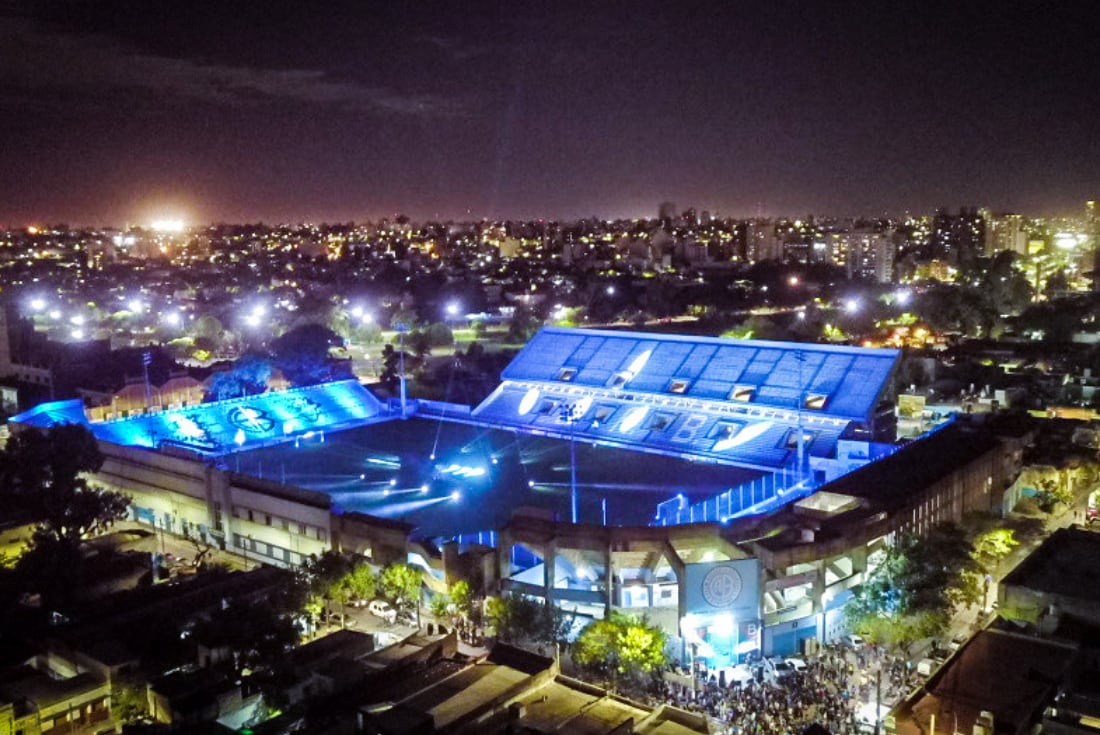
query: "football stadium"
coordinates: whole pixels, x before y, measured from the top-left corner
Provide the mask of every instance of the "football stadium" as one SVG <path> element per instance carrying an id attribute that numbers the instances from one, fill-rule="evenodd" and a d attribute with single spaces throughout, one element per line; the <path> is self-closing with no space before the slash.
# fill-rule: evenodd
<path id="1" fill-rule="evenodd" d="M 704 655 L 720 656 L 714 638 L 728 640 L 727 661 L 765 644 L 760 635 L 768 613 L 783 608 L 783 593 L 769 603 L 766 572 L 756 558 L 728 539 L 730 530 L 795 503 L 815 503 L 816 489 L 894 451 L 895 432 L 892 381 L 899 355 L 895 350 L 545 327 L 510 361 L 496 389 L 477 406 L 427 401 L 383 401 L 353 380 L 210 403 L 176 406 L 90 423 L 79 400 L 43 404 L 15 418 L 15 424 L 44 427 L 59 423 L 86 423 L 99 440 L 107 459 L 96 480 L 131 495 L 133 518 L 169 533 L 198 536 L 258 561 L 292 565 L 331 546 L 364 553 L 378 563 L 401 559 L 424 566 L 430 583 L 471 574 L 489 591 L 509 589 L 546 598 L 585 615 L 599 615 L 613 607 L 640 608 Z"/>

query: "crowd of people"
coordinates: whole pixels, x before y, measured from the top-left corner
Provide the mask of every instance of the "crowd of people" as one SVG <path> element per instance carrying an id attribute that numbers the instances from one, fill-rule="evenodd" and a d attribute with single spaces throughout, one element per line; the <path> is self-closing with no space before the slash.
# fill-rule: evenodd
<path id="1" fill-rule="evenodd" d="M 765 675 L 761 666 L 754 667 L 753 681 L 722 686 L 724 677 L 713 673 L 700 677 L 693 693 L 689 687 L 669 681 L 665 683 L 664 699 L 684 709 L 704 713 L 711 718 L 716 730 L 736 735 L 797 735 L 814 722 L 839 735 L 851 735 L 873 732 L 875 723 L 859 710 L 863 704 L 890 703 L 899 698 L 909 683 L 909 672 L 904 662 L 875 647 L 852 648 L 826 645 L 817 656 L 808 657 L 800 671 L 792 671 L 781 678 Z M 881 671 L 881 696 L 877 693 Z"/>

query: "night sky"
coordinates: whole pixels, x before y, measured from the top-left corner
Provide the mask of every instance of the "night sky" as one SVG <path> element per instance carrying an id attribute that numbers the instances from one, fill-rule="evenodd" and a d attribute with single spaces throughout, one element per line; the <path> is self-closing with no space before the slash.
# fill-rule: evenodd
<path id="1" fill-rule="evenodd" d="M 608 3 L 345 2 L 72 0 L 0 4 L 0 225 L 145 223 L 157 217 L 180 216 L 191 222 L 359 220 L 402 212 L 416 219 L 654 216 L 662 200 L 731 216 L 791 214 L 871 215 L 974 205 L 1034 214 L 1079 213 L 1085 199 L 1100 197 L 1100 4 L 1088 0 L 1041 3 L 832 2 Z"/>

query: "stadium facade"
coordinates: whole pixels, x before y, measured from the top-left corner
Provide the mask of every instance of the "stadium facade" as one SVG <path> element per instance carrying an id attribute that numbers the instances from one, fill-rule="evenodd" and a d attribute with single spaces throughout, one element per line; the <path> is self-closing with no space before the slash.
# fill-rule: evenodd
<path id="1" fill-rule="evenodd" d="M 459 577 L 475 580 L 487 591 L 512 590 L 547 599 L 582 615 L 599 616 L 616 607 L 647 614 L 711 665 L 725 665 L 751 651 L 781 652 L 842 632 L 841 608 L 890 534 L 912 519 L 931 520 L 989 506 L 1011 469 L 996 444 L 979 443 L 921 490 L 883 495 L 857 477 L 887 464 L 904 473 L 915 445 L 895 451 L 892 380 L 899 354 L 892 350 L 557 328 L 542 329 L 504 370 L 498 389 L 476 407 L 430 402 L 384 403 L 354 380 L 90 422 L 79 401 L 45 403 L 13 419 L 19 427 L 83 422 L 98 437 L 106 461 L 95 481 L 131 496 L 133 519 L 168 533 L 202 538 L 256 561 L 291 566 L 330 547 L 363 553 L 379 565 L 402 559 L 422 566 L 434 590 Z M 959 502 L 928 501 L 945 493 Z"/>

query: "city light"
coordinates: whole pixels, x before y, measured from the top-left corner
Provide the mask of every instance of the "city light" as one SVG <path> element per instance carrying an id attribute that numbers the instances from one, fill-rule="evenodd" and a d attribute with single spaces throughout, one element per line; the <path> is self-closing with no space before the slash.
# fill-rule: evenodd
<path id="1" fill-rule="evenodd" d="M 175 234 L 183 232 L 186 226 L 182 219 L 159 219 L 151 222 L 150 228 L 158 233 L 171 234 Z"/>
<path id="2" fill-rule="evenodd" d="M 847 313 L 852 314 L 859 312 L 861 305 L 859 300 L 854 298 L 850 298 L 845 301 L 844 305 L 844 309 Z"/>
<path id="3" fill-rule="evenodd" d="M 30 300 L 30 306 L 33 311 L 38 312 L 42 311 L 46 306 L 46 302 L 43 298 L 37 297 Z"/>

